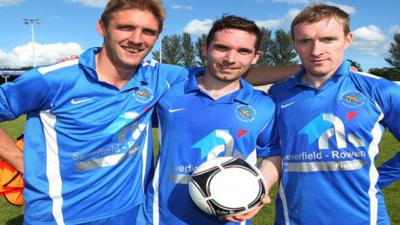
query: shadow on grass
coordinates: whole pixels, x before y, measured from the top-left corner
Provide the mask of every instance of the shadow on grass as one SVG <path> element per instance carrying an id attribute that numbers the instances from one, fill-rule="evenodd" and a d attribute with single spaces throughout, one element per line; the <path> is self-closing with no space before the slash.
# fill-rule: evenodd
<path id="1" fill-rule="evenodd" d="M 6 223 L 6 225 L 22 225 L 23 223 L 23 215 L 20 215 L 14 218 L 9 219 Z"/>

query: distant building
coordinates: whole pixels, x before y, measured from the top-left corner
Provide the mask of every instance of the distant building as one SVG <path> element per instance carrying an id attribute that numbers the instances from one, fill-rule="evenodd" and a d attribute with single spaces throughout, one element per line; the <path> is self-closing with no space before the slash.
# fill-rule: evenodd
<path id="1" fill-rule="evenodd" d="M 0 80 L 0 84 L 12 81 L 13 80 L 24 73 L 25 72 L 27 71 L 23 70 L 1 70 L 0 68 L 0 75 L 2 79 Z"/>
<path id="2" fill-rule="evenodd" d="M 0 69 L 0 78 L 4 78 L 2 79 L 0 79 L 0 84 L 10 82 L 17 78 L 19 76 L 26 72 L 28 70 L 18 69 Z M 70 60 L 77 59 L 79 55 L 73 54 L 72 55 L 63 57 L 58 59 L 56 62 L 57 63 L 58 63 Z M 32 68 L 28 68 L 26 69 L 30 69 Z"/>

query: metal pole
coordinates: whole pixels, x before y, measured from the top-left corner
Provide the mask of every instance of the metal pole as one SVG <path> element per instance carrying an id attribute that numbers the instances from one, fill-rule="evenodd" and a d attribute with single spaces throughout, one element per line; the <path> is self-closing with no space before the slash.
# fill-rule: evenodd
<path id="1" fill-rule="evenodd" d="M 32 42 L 33 48 L 32 46 L 33 54 L 33 67 L 36 67 L 36 62 L 35 47 L 35 43 L 34 32 L 34 28 L 33 23 L 29 24 L 31 25 L 31 32 L 32 38 Z"/>
<path id="2" fill-rule="evenodd" d="M 160 63 L 162 63 L 162 38 L 161 34 L 159 38 L 160 40 L 160 46 L 159 55 Z"/>
<path id="3" fill-rule="evenodd" d="M 40 20 L 39 19 L 35 19 L 23 18 L 24 23 L 28 25 L 28 24 L 31 25 L 31 35 L 32 43 L 33 59 L 33 67 L 36 67 L 36 62 L 35 45 L 35 41 L 34 28 L 34 24 L 39 24 L 40 22 Z"/>
<path id="4" fill-rule="evenodd" d="M 163 38 L 162 31 L 165 31 L 166 29 L 165 25 L 159 35 L 160 45 L 159 55 L 160 63 L 162 63 L 162 40 Z"/>

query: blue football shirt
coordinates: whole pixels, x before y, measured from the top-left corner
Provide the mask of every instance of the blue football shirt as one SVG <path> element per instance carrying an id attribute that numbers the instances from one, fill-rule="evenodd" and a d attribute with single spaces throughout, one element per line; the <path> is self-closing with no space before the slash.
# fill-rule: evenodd
<path id="1" fill-rule="evenodd" d="M 321 225 L 376 224 L 383 225 L 390 224 L 381 191 L 378 185 L 378 171 L 374 164 L 379 152 L 378 146 L 386 127 L 400 140 L 400 86 L 390 81 L 365 73 L 350 71 L 350 63 L 345 60 L 331 78 L 324 84 L 320 90 L 304 85 L 299 78 L 304 75 L 303 71 L 284 82 L 272 86 L 270 92 L 277 104 L 278 127 L 281 144 L 283 163 L 283 170 L 280 185 L 279 196 L 276 202 L 276 224 L 283 225 L 298 225 L 302 224 L 313 225 Z"/>
<path id="2" fill-rule="evenodd" d="M 78 224 L 97 220 L 118 214 L 138 205 L 144 200 L 144 183 L 147 178 L 147 173 L 152 164 L 151 115 L 155 104 L 176 80 L 187 76 L 187 69 L 180 67 L 160 64 L 154 61 L 142 63 L 135 74 L 124 87 L 120 89 L 98 80 L 95 68 L 95 54 L 101 50 L 96 47 L 85 52 L 77 59 L 31 70 L 13 82 L 0 86 L 0 121 L 14 119 L 23 114 L 27 114 L 24 151 L 25 171 L 24 178 L 25 184 L 24 197 L 26 202 L 25 209 L 25 221 L 31 224 Z"/>
<path id="3" fill-rule="evenodd" d="M 243 80 L 240 81 L 241 89 L 215 100 L 199 88 L 195 75 L 191 74 L 187 80 L 182 80 L 174 84 L 158 103 L 157 107 L 159 126 L 160 150 L 153 181 L 148 191 L 148 212 L 154 225 L 179 225 L 188 224 L 192 225 L 233 224 L 240 224 L 227 222 L 201 212 L 191 200 L 188 190 L 188 180 L 193 171 L 202 163 L 220 156 L 233 156 L 243 158 L 255 165 L 258 157 L 266 157 L 280 154 L 279 146 L 275 124 L 275 105 L 271 99 L 266 93 L 256 90 Z M 250 224 L 250 221 L 246 221 L 241 224 Z"/>

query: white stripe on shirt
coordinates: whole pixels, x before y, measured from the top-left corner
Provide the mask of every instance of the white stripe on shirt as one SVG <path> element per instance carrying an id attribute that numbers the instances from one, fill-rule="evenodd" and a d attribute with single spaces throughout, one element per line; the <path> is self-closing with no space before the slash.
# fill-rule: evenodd
<path id="1" fill-rule="evenodd" d="M 55 129 L 56 117 L 47 110 L 40 112 L 40 117 L 44 127 L 44 132 L 46 144 L 46 175 L 48 180 L 49 186 L 49 195 L 52 200 L 52 212 L 57 224 L 60 225 L 64 225 L 64 222 L 62 208 L 63 201 L 62 194 L 62 183 L 60 171 L 60 164 L 58 152 L 57 135 Z"/>

